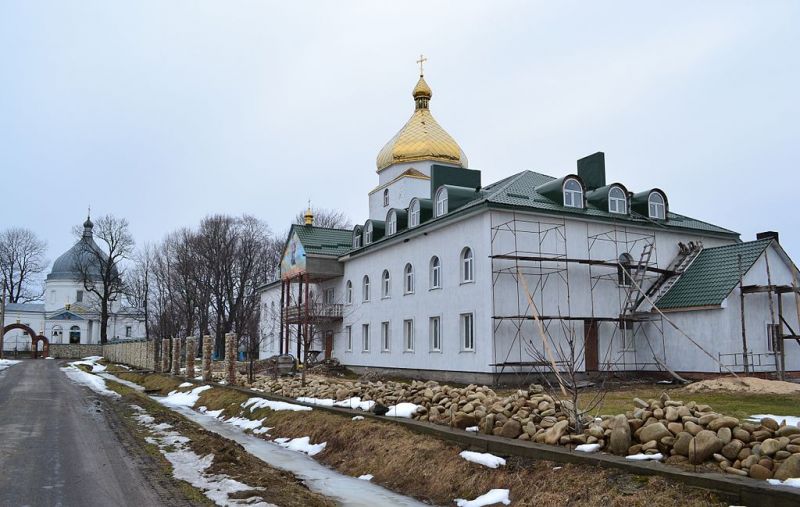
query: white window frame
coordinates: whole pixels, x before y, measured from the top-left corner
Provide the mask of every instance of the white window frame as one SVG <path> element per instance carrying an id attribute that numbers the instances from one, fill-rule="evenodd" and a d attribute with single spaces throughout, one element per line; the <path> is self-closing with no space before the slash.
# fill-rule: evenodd
<path id="1" fill-rule="evenodd" d="M 564 207 L 580 208 L 584 208 L 583 197 L 583 188 L 580 182 L 574 178 L 567 178 L 564 183 L 562 188 Z M 567 188 L 571 186 L 577 186 L 577 188 Z"/>
<path id="2" fill-rule="evenodd" d="M 404 268 L 404 278 L 403 282 L 404 288 L 404 294 L 413 294 L 415 290 L 415 284 L 414 269 L 412 263 L 407 263 Z"/>
<path id="3" fill-rule="evenodd" d="M 352 284 L 351 280 L 347 280 L 346 285 L 346 298 L 345 300 L 346 304 L 352 304 L 353 302 L 353 295 Z"/>
<path id="4" fill-rule="evenodd" d="M 431 290 L 436 289 L 440 289 L 442 286 L 442 272 L 441 259 L 437 256 L 432 256 L 430 263 L 430 278 L 429 282 Z"/>
<path id="5" fill-rule="evenodd" d="M 365 275 L 362 280 L 362 302 L 369 302 L 371 294 L 370 293 L 370 280 L 368 275 Z"/>
<path id="6" fill-rule="evenodd" d="M 403 327 L 404 349 L 405 352 L 414 352 L 414 323 L 413 319 L 405 319 L 403 322 Z"/>
<path id="7" fill-rule="evenodd" d="M 391 340 L 390 321 L 385 321 L 381 323 L 381 352 L 390 352 L 391 348 Z"/>
<path id="8" fill-rule="evenodd" d="M 352 327 L 353 326 L 349 325 L 345 327 L 346 339 L 346 352 L 352 352 L 353 341 L 352 338 Z"/>
<path id="9" fill-rule="evenodd" d="M 394 235 L 397 231 L 397 219 L 396 212 L 392 209 L 387 216 L 387 220 L 386 225 L 387 235 Z"/>
<path id="10" fill-rule="evenodd" d="M 386 207 L 389 205 L 389 190 L 388 188 L 384 190 L 383 195 L 383 206 Z"/>
<path id="11" fill-rule="evenodd" d="M 391 278 L 389 270 L 384 270 L 381 277 L 381 295 L 382 299 L 390 298 L 391 282 Z"/>
<path id="12" fill-rule="evenodd" d="M 434 316 L 429 318 L 429 343 L 431 352 L 442 352 L 442 335 L 441 316 Z"/>
<path id="13" fill-rule="evenodd" d="M 650 218 L 663 220 L 666 216 L 666 201 L 662 194 L 658 192 L 651 192 L 648 197 L 648 213 Z M 659 202 L 654 202 L 653 196 L 657 196 Z"/>
<path id="14" fill-rule="evenodd" d="M 131 325 L 127 325 L 126 327 L 125 325 L 125 337 L 128 338 L 132 337 L 132 327 Z"/>
<path id="15" fill-rule="evenodd" d="M 411 204 L 409 212 L 409 228 L 418 226 L 420 224 L 421 210 L 421 206 L 419 200 L 414 200 Z"/>
<path id="16" fill-rule="evenodd" d="M 475 348 L 474 329 L 474 313 L 470 312 L 460 314 L 459 320 L 460 322 L 460 328 L 461 350 L 467 352 L 474 352 Z"/>
<path id="17" fill-rule="evenodd" d="M 358 230 L 358 234 L 354 232 L 353 241 L 353 248 L 360 248 L 362 245 L 363 234 L 363 230 L 359 229 Z"/>
<path id="18" fill-rule="evenodd" d="M 366 246 L 372 243 L 373 233 L 374 227 L 373 229 L 373 225 L 371 222 L 365 226 L 364 231 L 364 246 Z"/>
<path id="19" fill-rule="evenodd" d="M 436 216 L 438 217 L 442 216 L 448 212 L 448 194 L 446 188 L 440 188 L 436 194 L 435 204 Z"/>
<path id="20" fill-rule="evenodd" d="M 460 273 L 461 283 L 474 283 L 474 253 L 470 247 L 464 247 L 460 256 L 460 267 L 461 275 Z"/>
<path id="21" fill-rule="evenodd" d="M 627 214 L 627 199 L 624 192 L 621 187 L 614 186 L 609 190 L 608 197 L 608 207 L 610 213 L 621 214 Z M 619 195 L 612 195 L 616 192 Z"/>
<path id="22" fill-rule="evenodd" d="M 370 352 L 370 333 L 369 324 L 362 324 L 362 352 Z"/>

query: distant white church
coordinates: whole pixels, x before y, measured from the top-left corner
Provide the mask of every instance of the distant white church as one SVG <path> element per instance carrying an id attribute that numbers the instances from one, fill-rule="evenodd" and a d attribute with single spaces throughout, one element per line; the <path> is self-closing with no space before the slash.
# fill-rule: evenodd
<path id="1" fill-rule="evenodd" d="M 415 108 L 411 118 L 377 155 L 378 184 L 369 194 L 369 219 L 350 230 L 316 228 L 309 213 L 305 225 L 291 226 L 279 279 L 260 288 L 262 307 L 262 357 L 286 352 L 302 358 L 305 343 L 322 357 L 333 357 L 357 371 L 367 368 L 403 375 L 469 382 L 487 382 L 530 376 L 547 368 L 546 341 L 553 350 L 576 338 L 575 360 L 582 372 L 674 372 L 702 375 L 725 372 L 800 373 L 797 268 L 779 244 L 777 233 L 761 233 L 756 241 L 741 242 L 738 233 L 674 212 L 664 191 L 656 188 L 630 190 L 622 183 L 607 179 L 602 152 L 578 160 L 576 171 L 555 177 L 527 170 L 492 183 L 484 183 L 478 170 L 469 169 L 464 151 L 430 114 L 431 90 L 421 75 L 413 93 Z"/>
<path id="2" fill-rule="evenodd" d="M 79 241 L 55 260 L 45 282 L 44 303 L 6 304 L 4 325 L 19 323 L 46 337 L 50 344 L 100 344 L 100 314 L 96 296 L 84 288 L 80 266 L 92 263 L 91 256 L 87 254 L 87 248 L 99 249 L 93 238 L 93 223 L 89 218 L 83 223 L 84 231 Z M 107 335 L 110 340 L 145 338 L 144 316 L 140 310 L 122 305 L 120 301 L 112 301 Z M 31 350 L 31 338 L 28 332 L 21 329 L 14 329 L 5 334 L 2 348 L 7 352 Z"/>

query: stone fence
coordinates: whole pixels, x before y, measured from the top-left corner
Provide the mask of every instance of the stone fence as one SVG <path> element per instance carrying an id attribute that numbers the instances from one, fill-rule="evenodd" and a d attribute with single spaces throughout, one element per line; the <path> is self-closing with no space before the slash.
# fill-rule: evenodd
<path id="1" fill-rule="evenodd" d="M 147 370 L 156 370 L 157 360 L 157 342 L 152 340 L 148 341 L 144 340 L 137 340 L 135 341 L 127 341 L 116 343 L 109 343 L 102 347 L 102 352 L 98 351 L 97 355 L 101 355 L 109 361 Z"/>
<path id="2" fill-rule="evenodd" d="M 90 356 L 99 356 L 103 355 L 103 347 L 99 344 L 49 344 L 49 356 L 58 359 L 78 359 Z"/>

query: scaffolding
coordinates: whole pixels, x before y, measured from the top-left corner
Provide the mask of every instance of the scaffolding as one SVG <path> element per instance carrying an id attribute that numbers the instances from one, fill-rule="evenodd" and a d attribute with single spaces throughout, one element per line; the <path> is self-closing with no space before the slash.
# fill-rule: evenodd
<path id="1" fill-rule="evenodd" d="M 525 383 L 532 376 L 549 370 L 553 364 L 531 354 L 533 332 L 529 324 L 537 320 L 546 336 L 576 335 L 577 322 L 582 321 L 584 344 L 577 359 L 587 371 L 662 369 L 656 356 L 666 356 L 661 316 L 638 310 L 645 297 L 639 288 L 647 292 L 673 275 L 672 271 L 657 266 L 655 234 L 636 231 L 617 224 L 592 235 L 587 224 L 585 256 L 571 257 L 568 250 L 568 240 L 565 219 L 540 217 L 514 212 L 492 211 L 491 216 L 491 244 L 493 327 L 493 366 L 496 382 L 504 375 L 514 374 L 516 383 Z M 599 339 L 600 326 L 607 330 L 608 341 L 604 357 L 600 358 Z M 646 353 L 652 362 L 636 351 L 636 344 L 647 347 Z M 588 347 L 590 328 L 593 332 L 594 350 Z M 617 294 L 617 301 L 609 303 L 608 293 Z M 572 294 L 580 294 L 582 298 L 572 302 Z M 625 283 L 634 278 L 637 283 Z M 587 266 L 579 271 L 576 266 Z"/>

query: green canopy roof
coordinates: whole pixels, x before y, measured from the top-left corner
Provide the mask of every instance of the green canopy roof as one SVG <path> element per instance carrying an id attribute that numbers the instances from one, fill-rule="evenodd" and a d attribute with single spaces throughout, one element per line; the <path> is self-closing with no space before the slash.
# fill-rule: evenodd
<path id="1" fill-rule="evenodd" d="M 346 253 L 352 248 L 352 230 L 348 229 L 336 229 L 319 227 L 311 225 L 299 225 L 295 224 L 290 228 L 289 237 L 295 231 L 307 254 L 336 256 L 337 257 Z"/>

